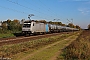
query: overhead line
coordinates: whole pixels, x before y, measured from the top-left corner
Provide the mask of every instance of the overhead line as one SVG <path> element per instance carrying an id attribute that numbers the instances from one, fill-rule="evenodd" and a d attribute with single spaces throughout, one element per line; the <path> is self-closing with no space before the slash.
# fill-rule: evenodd
<path id="1" fill-rule="evenodd" d="M 39 0 L 42 4 L 43 3 L 43 7 L 44 6 L 48 9 L 46 5 L 45 3 L 44 5 L 44 3 Z M 50 7 L 48 11 L 52 11 L 54 14 L 58 16 L 58 15 L 54 13 L 51 9 Z"/>
<path id="2" fill-rule="evenodd" d="M 21 13 L 26 14 L 28 13 L 23 12 L 13 9 L 1 6 L 0 7 L 2 8 L 10 10 Z"/>
<path id="3" fill-rule="evenodd" d="M 48 10 L 46 11 L 53 13 L 49 10 L 45 9 L 43 10 L 45 11 Z M 44 7 L 41 5 L 40 5 L 40 6 Z M 33 1 L 35 0 L 31 0 Z M 27 3 L 29 3 L 28 1 Z M 50 14 L 52 15 L 54 14 Z M 50 16 L 52 17 L 54 16 Z M 26 1 L 25 0 L 25 2 L 26 2 Z M 38 5 L 39 5 L 39 4 L 38 3 Z M 39 9 L 40 9 L 40 8 L 39 7 Z"/>
<path id="4" fill-rule="evenodd" d="M 40 12 L 36 10 L 30 8 L 22 5 L 18 3 L 8 0 L 6 0 L 10 2 L 18 5 L 31 10 L 34 11 L 41 13 L 43 12 Z M 47 14 L 45 14 L 45 15 L 46 15 Z M 51 17 L 52 17 L 52 16 L 51 15 Z M 44 13 L 43 13 L 43 14 L 44 14 Z"/>
<path id="5" fill-rule="evenodd" d="M 24 14 L 30 14 L 25 12 L 24 12 L 13 9 L 7 7 L 1 6 L 0 7 L 5 9 L 12 10 L 12 11 Z M 36 16 L 35 14 L 36 17 L 42 18 L 44 17 Z M 44 19 L 46 19 L 45 17 Z"/>

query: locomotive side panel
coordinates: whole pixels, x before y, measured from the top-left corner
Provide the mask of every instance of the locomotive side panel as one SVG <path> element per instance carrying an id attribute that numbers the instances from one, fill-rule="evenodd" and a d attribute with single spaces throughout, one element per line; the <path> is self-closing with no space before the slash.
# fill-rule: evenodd
<path id="1" fill-rule="evenodd" d="M 34 22 L 34 24 L 33 22 L 31 28 L 33 33 L 41 32 L 45 32 L 45 24 L 43 23 L 38 23 Z"/>

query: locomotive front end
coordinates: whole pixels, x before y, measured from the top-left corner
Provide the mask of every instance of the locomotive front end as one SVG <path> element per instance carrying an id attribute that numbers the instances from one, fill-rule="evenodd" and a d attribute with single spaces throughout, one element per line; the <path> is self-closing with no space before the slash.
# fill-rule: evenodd
<path id="1" fill-rule="evenodd" d="M 31 32 L 31 22 L 24 22 L 24 23 L 22 27 L 22 33 L 25 34 L 30 34 Z"/>

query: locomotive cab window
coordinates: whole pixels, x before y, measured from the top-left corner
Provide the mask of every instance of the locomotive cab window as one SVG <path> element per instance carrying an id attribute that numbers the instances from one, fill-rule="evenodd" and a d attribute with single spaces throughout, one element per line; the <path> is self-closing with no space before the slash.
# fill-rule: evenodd
<path id="1" fill-rule="evenodd" d="M 24 24 L 23 27 L 30 27 L 32 25 L 30 24 Z"/>

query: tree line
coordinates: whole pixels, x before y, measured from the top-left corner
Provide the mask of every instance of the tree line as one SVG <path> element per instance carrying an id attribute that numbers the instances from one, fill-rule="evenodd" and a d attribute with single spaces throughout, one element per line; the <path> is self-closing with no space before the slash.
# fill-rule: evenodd
<path id="1" fill-rule="evenodd" d="M 54 24 L 64 26 L 74 28 L 81 29 L 80 26 L 76 25 L 72 24 L 74 23 L 69 23 L 68 25 L 64 24 L 61 22 L 54 22 L 51 21 L 47 23 Z"/>
<path id="2" fill-rule="evenodd" d="M 1 22 L 2 24 L 0 29 L 0 33 L 5 33 L 12 32 L 16 32 L 21 31 L 22 25 L 21 25 L 19 20 L 15 19 L 13 21 L 9 19 L 6 21 Z"/>
<path id="3" fill-rule="evenodd" d="M 74 28 L 81 29 L 80 26 L 76 25 L 72 24 L 74 23 L 69 23 L 68 25 L 64 24 L 61 22 L 54 22 L 50 21 L 48 22 L 44 20 L 38 20 L 40 21 L 36 20 L 36 22 L 39 22 L 52 24 L 63 26 Z"/>

